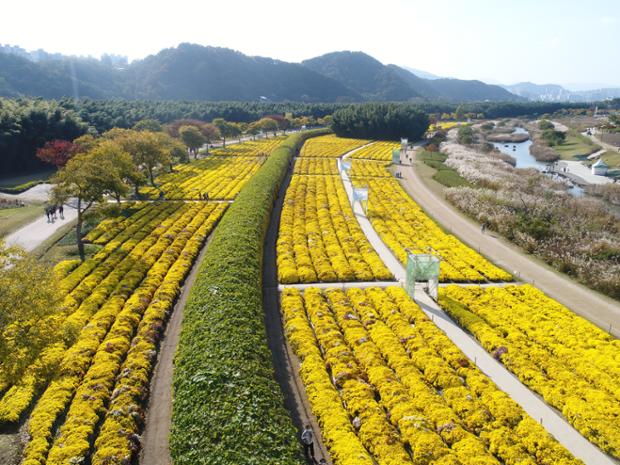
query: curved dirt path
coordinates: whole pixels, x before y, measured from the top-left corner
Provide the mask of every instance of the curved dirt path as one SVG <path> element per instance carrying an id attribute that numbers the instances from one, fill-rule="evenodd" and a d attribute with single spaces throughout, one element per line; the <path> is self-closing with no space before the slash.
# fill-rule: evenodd
<path id="1" fill-rule="evenodd" d="M 461 213 L 444 198 L 427 187 L 415 168 L 415 163 L 422 163 L 414 160 L 413 164 L 403 164 L 401 171 L 404 178 L 399 181 L 411 197 L 437 222 L 471 247 L 478 250 L 484 255 L 491 258 L 495 263 L 512 273 L 519 279 L 533 284 L 549 296 L 616 337 L 620 337 L 620 303 L 598 293 L 549 268 L 494 233 L 482 233 L 479 225 Z"/>
<path id="2" fill-rule="evenodd" d="M 184 283 L 180 294 L 169 320 L 160 346 L 157 363 L 152 376 L 144 430 L 141 441 L 142 450 L 140 454 L 139 463 L 143 465 L 173 465 L 169 447 L 169 440 L 172 416 L 172 380 L 174 365 L 174 358 L 179 340 L 184 307 L 193 284 L 195 280 L 212 236 L 211 232 L 205 243 Z"/>
<path id="3" fill-rule="evenodd" d="M 275 377 L 281 388 L 284 395 L 285 405 L 291 415 L 293 423 L 301 434 L 304 425 L 309 424 L 314 433 L 315 445 L 315 457 L 317 464 L 320 458 L 325 458 L 328 464 L 332 464 L 331 458 L 324 444 L 320 428 L 317 421 L 310 408 L 303 383 L 299 376 L 300 362 L 290 346 L 285 336 L 281 317 L 279 292 L 276 261 L 276 244 L 280 222 L 280 217 L 286 191 L 292 176 L 292 168 L 297 157 L 295 157 L 289 168 L 285 179 L 280 189 L 271 217 L 264 246 L 263 277 L 263 303 L 266 332 L 268 345 L 271 351 Z"/>

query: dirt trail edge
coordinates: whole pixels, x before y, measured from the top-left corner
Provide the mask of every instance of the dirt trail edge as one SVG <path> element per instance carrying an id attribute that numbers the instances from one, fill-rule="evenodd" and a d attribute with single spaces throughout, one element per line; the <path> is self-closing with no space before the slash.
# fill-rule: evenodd
<path id="1" fill-rule="evenodd" d="M 172 379 L 174 364 L 174 358 L 179 340 L 184 307 L 212 237 L 215 226 L 204 244 L 189 274 L 185 280 L 181 292 L 168 322 L 161 344 L 158 355 L 158 359 L 151 379 L 149 400 L 146 414 L 144 431 L 142 437 L 142 449 L 140 455 L 139 463 L 143 465 L 173 465 L 169 447 L 169 440 L 172 416 Z"/>
<path id="2" fill-rule="evenodd" d="M 272 214 L 264 246 L 263 277 L 263 305 L 265 313 L 265 324 L 268 344 L 272 354 L 272 361 L 275 373 L 275 377 L 283 392 L 286 406 L 290 413 L 294 424 L 298 429 L 300 434 L 304 424 L 310 424 L 314 433 L 316 461 L 324 457 L 330 465 L 332 462 L 324 444 L 319 425 L 311 411 L 303 384 L 299 376 L 300 361 L 296 356 L 285 338 L 281 316 L 276 261 L 276 244 L 280 221 L 280 216 L 287 188 L 290 182 L 292 174 L 292 167 L 297 157 L 295 157 L 280 189 Z"/>

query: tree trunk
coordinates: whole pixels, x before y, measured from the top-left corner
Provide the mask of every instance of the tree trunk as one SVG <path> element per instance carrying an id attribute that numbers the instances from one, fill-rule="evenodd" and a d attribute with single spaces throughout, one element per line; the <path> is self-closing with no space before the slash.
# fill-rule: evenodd
<path id="1" fill-rule="evenodd" d="M 79 256 L 81 261 L 84 262 L 85 258 L 85 254 L 84 245 L 81 235 L 83 217 L 82 219 L 81 200 L 82 199 L 78 198 L 77 209 L 76 235 L 76 241 L 77 243 Z"/>
<path id="2" fill-rule="evenodd" d="M 155 187 L 155 185 L 154 180 L 152 167 L 147 167 L 147 170 L 149 174 L 150 181 L 152 186 Z"/>
<path id="3" fill-rule="evenodd" d="M 227 147 L 226 146 L 226 139 L 225 137 L 221 138 L 223 139 L 223 148 Z"/>

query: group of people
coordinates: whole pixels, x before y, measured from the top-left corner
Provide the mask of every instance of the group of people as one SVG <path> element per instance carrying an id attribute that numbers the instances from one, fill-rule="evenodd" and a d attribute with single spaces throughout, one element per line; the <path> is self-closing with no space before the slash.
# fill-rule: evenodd
<path id="1" fill-rule="evenodd" d="M 206 193 L 199 193 L 199 199 L 205 200 L 205 201 L 209 200 L 209 196 L 208 192 L 204 192 Z"/>
<path id="2" fill-rule="evenodd" d="M 45 206 L 44 211 L 48 222 L 54 222 L 57 218 L 64 219 L 64 210 L 63 203 L 58 205 Z"/>

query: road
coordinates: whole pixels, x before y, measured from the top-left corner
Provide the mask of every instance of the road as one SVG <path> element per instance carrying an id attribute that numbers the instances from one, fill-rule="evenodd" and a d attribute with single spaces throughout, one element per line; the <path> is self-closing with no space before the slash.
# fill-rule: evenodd
<path id="1" fill-rule="evenodd" d="M 11 234 L 5 237 L 6 244 L 10 246 L 19 246 L 29 252 L 35 249 L 62 227 L 74 221 L 77 217 L 77 210 L 71 206 L 65 205 L 64 210 L 64 220 L 58 216 L 56 220 L 49 222 L 44 213 L 43 207 L 41 207 L 41 214 L 40 218 L 30 223 Z"/>

